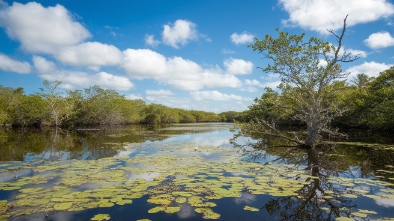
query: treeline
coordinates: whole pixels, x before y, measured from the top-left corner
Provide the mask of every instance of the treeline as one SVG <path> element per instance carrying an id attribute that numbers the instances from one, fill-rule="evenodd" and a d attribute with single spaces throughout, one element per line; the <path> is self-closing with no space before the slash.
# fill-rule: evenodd
<path id="1" fill-rule="evenodd" d="M 223 117 L 217 114 L 210 112 L 172 108 L 157 104 L 147 104 L 141 100 L 130 100 L 113 90 L 105 89 L 95 86 L 81 90 L 70 90 L 63 94 L 59 92 L 58 86 L 62 83 L 58 81 L 52 82 L 44 81 L 44 88 L 40 88 L 40 92 L 35 94 L 26 95 L 23 88 L 16 88 L 5 87 L 0 85 L 0 126 L 8 126 L 23 127 L 34 126 L 38 127 L 45 126 L 59 126 L 66 127 L 104 125 L 135 124 L 158 124 L 181 123 L 208 122 L 225 121 Z"/>
<path id="2" fill-rule="evenodd" d="M 256 98 L 248 110 L 241 112 L 230 111 L 217 114 L 210 112 L 172 108 L 157 104 L 147 104 L 141 100 L 129 100 L 115 91 L 94 86 L 83 90 L 70 90 L 63 94 L 56 88 L 62 83 L 58 81 L 52 82 L 44 81 L 44 87 L 36 94 L 26 95 L 23 88 L 13 88 L 0 86 L 0 126 L 31 126 L 54 125 L 68 127 L 87 125 L 151 124 L 189 123 L 200 122 L 231 122 L 235 121 L 246 122 L 257 118 L 262 119 L 275 125 L 294 125 L 303 126 L 300 122 L 293 120 L 297 112 L 291 108 L 292 104 L 286 99 L 285 93 L 294 93 L 290 91 L 280 92 L 267 88 L 260 98 Z M 359 128 L 386 130 L 394 130 L 394 67 L 381 73 L 378 77 L 369 77 L 364 74 L 359 74 L 352 82 L 338 81 L 332 84 L 330 90 L 338 91 L 330 98 L 338 103 L 338 109 L 346 109 L 343 115 L 333 120 L 332 126 L 342 129 Z"/>
<path id="3" fill-rule="evenodd" d="M 337 81 L 332 84 L 328 90 L 336 92 L 331 94 L 327 102 L 336 101 L 338 110 L 345 110 L 342 116 L 335 118 L 332 122 L 332 126 L 341 129 L 348 129 L 357 128 L 381 130 L 394 130 L 394 66 L 390 69 L 380 73 L 378 77 L 369 77 L 364 74 L 359 74 L 355 79 L 350 82 L 342 81 Z M 248 110 L 238 113 L 231 113 L 231 118 L 239 121 L 246 122 L 256 118 L 265 120 L 273 125 L 296 125 L 303 126 L 301 122 L 293 120 L 297 112 L 292 107 L 293 104 L 285 98 L 290 96 L 286 93 L 294 93 L 298 91 L 288 91 L 284 90 L 280 93 L 269 88 L 266 88 L 266 92 L 262 94 L 261 98 L 256 98 Z M 293 98 L 298 95 L 292 94 Z"/>

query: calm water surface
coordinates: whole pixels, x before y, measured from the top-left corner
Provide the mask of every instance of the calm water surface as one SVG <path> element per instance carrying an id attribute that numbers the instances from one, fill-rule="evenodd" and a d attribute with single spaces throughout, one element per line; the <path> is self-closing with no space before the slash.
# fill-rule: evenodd
<path id="1" fill-rule="evenodd" d="M 260 151 L 252 147 L 239 149 L 230 144 L 232 124 L 222 123 L 180 124 L 158 127 L 134 126 L 67 131 L 59 130 L 33 131 L 20 131 L 4 130 L 0 132 L 0 220 L 50 220 L 63 221 L 101 219 L 96 215 L 103 214 L 103 221 L 106 216 L 111 220 L 203 220 L 207 219 L 232 220 L 380 220 L 394 218 L 394 151 L 391 145 L 353 145 L 343 143 L 334 147 L 307 151 L 298 149 L 276 148 Z M 242 138 L 237 142 L 242 142 L 248 138 Z"/>

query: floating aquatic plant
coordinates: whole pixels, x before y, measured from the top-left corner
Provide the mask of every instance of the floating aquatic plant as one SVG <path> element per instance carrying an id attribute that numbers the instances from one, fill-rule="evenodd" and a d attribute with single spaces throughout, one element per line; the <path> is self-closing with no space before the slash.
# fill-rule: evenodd
<path id="1" fill-rule="evenodd" d="M 259 209 L 254 207 L 248 206 L 244 206 L 244 208 L 242 209 L 250 211 L 255 212 L 259 211 Z"/>
<path id="2" fill-rule="evenodd" d="M 303 200 L 298 191 L 320 179 L 288 165 L 276 164 L 263 165 L 259 163 L 241 161 L 242 156 L 235 149 L 223 148 L 213 148 L 209 146 L 199 146 L 198 152 L 193 151 L 193 146 L 188 144 L 166 145 L 156 147 L 154 153 L 140 151 L 140 153 L 132 157 L 104 158 L 96 160 L 52 162 L 46 162 L 36 166 L 26 165 L 20 169 L 30 168 L 34 171 L 32 175 L 8 182 L 0 183 L 0 190 L 7 191 L 16 191 L 15 196 L 7 201 L 0 200 L 0 209 L 7 212 L 1 215 L 0 219 L 12 216 L 28 215 L 34 213 L 56 211 L 78 211 L 96 208 L 119 206 L 133 203 L 133 199 L 138 199 L 147 195 L 147 201 L 152 206 L 147 213 L 156 213 L 161 212 L 171 214 L 179 212 L 182 204 L 188 203 L 206 219 L 219 219 L 221 215 L 215 212 L 215 207 L 221 201 L 212 201 L 227 198 L 239 198 L 246 192 L 250 194 L 259 195 L 263 194 L 275 197 L 292 197 Z M 394 185 L 389 182 L 378 180 L 339 178 L 331 177 L 326 180 L 338 188 L 321 192 L 318 200 L 335 200 L 339 198 L 355 199 L 361 196 L 377 199 L 394 200 L 394 190 L 388 187 Z M 374 211 L 358 210 L 351 215 L 361 218 L 374 214 Z M 215 161 L 206 161 L 204 155 L 215 154 L 219 160 Z M 245 206 L 244 210 L 255 211 L 260 209 L 250 206 Z M 379 190 L 373 193 L 359 186 L 364 186 Z M 348 217 L 339 217 L 335 220 L 346 220 Z M 386 172 L 392 167 L 388 164 Z"/>
<path id="3" fill-rule="evenodd" d="M 110 215 L 108 214 L 96 214 L 92 219 L 91 217 L 91 221 L 101 221 L 110 220 Z"/>

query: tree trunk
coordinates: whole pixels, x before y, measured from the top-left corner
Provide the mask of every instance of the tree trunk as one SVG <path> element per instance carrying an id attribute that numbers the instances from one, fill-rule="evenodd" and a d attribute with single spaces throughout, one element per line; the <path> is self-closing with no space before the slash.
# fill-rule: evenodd
<path id="1" fill-rule="evenodd" d="M 304 144 L 305 144 L 305 146 L 310 148 L 314 148 L 314 147 L 316 143 L 318 138 L 319 128 L 319 124 L 315 122 L 312 122 L 307 124 L 307 137 Z"/>

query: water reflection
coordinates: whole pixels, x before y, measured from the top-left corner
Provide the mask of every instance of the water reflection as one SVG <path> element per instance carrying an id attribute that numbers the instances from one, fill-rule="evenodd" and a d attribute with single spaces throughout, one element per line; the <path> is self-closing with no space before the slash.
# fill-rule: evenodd
<path id="1" fill-rule="evenodd" d="M 194 211 L 199 204 L 208 202 L 218 204 L 211 209 L 220 215 L 220 220 L 332 220 L 344 217 L 355 219 L 380 219 L 387 216 L 392 216 L 394 190 L 388 188 L 388 182 L 377 183 L 381 180 L 392 182 L 392 174 L 387 172 L 393 164 L 393 151 L 387 150 L 378 151 L 360 147 L 342 146 L 306 150 L 295 148 L 270 148 L 266 141 L 257 142 L 244 149 L 246 156 L 240 156 L 238 149 L 231 148 L 228 139 L 232 137 L 229 124 L 217 124 L 213 129 L 196 125 L 154 128 L 136 127 L 103 129 L 99 131 L 77 131 L 73 132 L 59 131 L 47 131 L 40 135 L 38 132 L 25 133 L 26 137 L 35 136 L 47 141 L 35 151 L 22 146 L 25 151 L 23 159 L 35 159 L 35 162 L 10 162 L 0 164 L 1 169 L 14 165 L 3 171 L 0 182 L 4 184 L 0 194 L 0 201 L 4 198 L 15 205 L 12 220 L 31 220 L 35 217 L 45 218 L 43 210 L 48 208 L 49 220 L 88 220 L 98 213 L 107 213 L 111 215 L 111 220 L 126 220 L 131 213 L 135 219 L 153 218 L 151 220 L 201 220 L 203 215 Z M 77 209 L 88 204 L 98 204 L 94 207 L 84 208 L 84 212 L 61 212 L 53 208 L 60 198 L 70 199 L 64 196 L 78 197 L 86 201 L 73 203 L 72 209 Z M 152 214 L 147 211 L 161 205 L 147 200 L 158 196 L 171 197 L 171 202 L 165 206 L 179 206 L 180 210 L 172 214 L 161 212 Z M 98 206 L 101 199 L 108 201 L 129 199 L 131 195 L 134 201 L 129 205 L 115 205 L 104 208 Z M 5 143 L 5 149 L 23 143 L 21 135 L 10 134 Z M 188 191 L 187 197 L 201 198 L 201 203 L 190 201 L 175 201 L 182 196 Z M 29 205 L 35 203 L 33 212 L 26 212 L 22 199 L 29 201 Z M 50 161 L 50 159 L 83 159 L 71 160 Z M 257 213 L 245 208 L 246 206 L 257 210 Z M 19 177 L 26 177 L 27 184 Z M 20 216 L 17 212 L 30 215 Z M 244 162 L 247 160 L 261 163 Z M 56 194 L 61 189 L 63 194 Z"/>
<path id="2" fill-rule="evenodd" d="M 375 149 L 369 147 L 344 145 L 328 145 L 313 149 L 304 149 L 288 147 L 274 140 L 268 141 L 263 139 L 248 145 L 244 150 L 248 160 L 261 162 L 266 164 L 271 163 L 283 163 L 292 165 L 296 168 L 304 169 L 311 177 L 306 180 L 309 182 L 304 185 L 296 192 L 298 196 L 287 196 L 275 198 L 263 203 L 261 208 L 266 215 L 271 219 L 288 220 L 335 220 L 339 217 L 354 219 L 364 219 L 367 217 L 374 217 L 375 214 L 379 213 L 381 217 L 385 215 L 392 215 L 381 207 L 394 208 L 394 199 L 383 197 L 388 192 L 380 192 L 380 187 L 373 182 L 386 181 L 393 183 L 393 171 L 382 170 L 393 165 L 394 154 L 393 150 Z M 366 197 L 370 194 L 381 195 L 382 198 L 372 198 Z M 357 208 L 361 205 L 371 209 L 372 210 L 361 210 Z M 366 178 L 372 182 L 359 181 L 359 178 Z M 381 171 L 386 171 L 385 176 L 378 176 Z"/>
<path id="3" fill-rule="evenodd" d="M 280 220 L 333 220 L 337 217 L 342 216 L 349 217 L 351 209 L 357 206 L 352 200 L 348 200 L 341 196 L 344 194 L 338 192 L 342 190 L 336 188 L 334 184 L 328 180 L 334 171 L 331 170 L 332 166 L 330 161 L 318 154 L 315 149 L 307 149 L 307 167 L 304 169 L 309 171 L 312 177 L 309 183 L 305 185 L 297 191 L 298 196 L 281 197 L 265 203 L 264 207 L 271 216 L 280 217 Z M 334 193 L 326 196 L 327 192 Z"/>
<path id="4" fill-rule="evenodd" d="M 224 146 L 229 145 L 228 141 L 232 135 L 228 130 L 233 124 L 214 124 L 210 124 L 200 124 L 172 125 L 156 127 L 141 125 L 135 125 L 124 127 L 109 127 L 92 130 L 86 129 L 82 130 L 70 131 L 52 128 L 44 130 L 14 130 L 8 129 L 4 130 L 0 130 L 0 161 L 31 161 L 39 159 L 52 160 L 68 160 L 72 159 L 85 160 L 92 160 L 101 158 L 114 156 L 131 144 L 167 140 L 168 143 L 175 142 L 191 142 L 197 145 L 205 145 Z M 119 153 L 123 155 L 129 153 Z M 176 137 L 173 135 L 182 135 Z"/>

